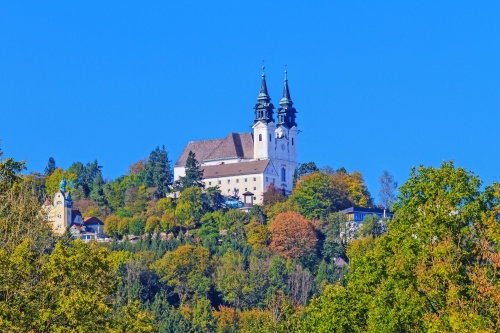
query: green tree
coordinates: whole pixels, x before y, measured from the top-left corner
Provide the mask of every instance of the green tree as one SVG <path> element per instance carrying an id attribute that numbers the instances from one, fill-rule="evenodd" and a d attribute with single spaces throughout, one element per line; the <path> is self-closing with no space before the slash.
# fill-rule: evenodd
<path id="1" fill-rule="evenodd" d="M 129 225 L 129 233 L 133 235 L 139 236 L 144 234 L 146 223 L 146 219 L 143 217 L 133 217 Z"/>
<path id="2" fill-rule="evenodd" d="M 178 224 L 186 228 L 191 228 L 195 227 L 200 220 L 204 213 L 203 206 L 202 193 L 200 187 L 189 187 L 182 191 L 182 192 L 176 206 L 175 215 Z"/>
<path id="3" fill-rule="evenodd" d="M 148 187 L 155 187 L 154 195 L 158 198 L 164 198 L 170 191 L 170 187 L 172 184 L 173 173 L 170 164 L 171 161 L 168 158 L 168 154 L 165 150 L 164 145 L 161 150 L 159 146 L 149 154 L 150 156 L 147 162 L 142 169 L 139 176 L 142 182 Z"/>
<path id="4" fill-rule="evenodd" d="M 130 223 L 132 220 L 132 218 L 128 217 L 123 217 L 118 224 L 118 234 L 121 235 L 127 235 L 129 232 Z"/>
<path id="5" fill-rule="evenodd" d="M 111 214 L 106 218 L 104 227 L 104 231 L 106 235 L 112 236 L 116 236 L 119 234 L 118 230 L 118 226 L 120 221 L 118 217 L 115 215 Z"/>
<path id="6" fill-rule="evenodd" d="M 232 305 L 236 308 L 240 308 L 245 305 L 244 302 L 245 295 L 253 292 L 250 285 L 245 267 L 244 257 L 237 251 L 228 251 L 223 255 L 217 268 L 217 289 L 222 293 L 224 300 Z"/>
<path id="7" fill-rule="evenodd" d="M 208 293 L 210 286 L 210 277 L 213 272 L 213 261 L 208 250 L 200 246 L 184 245 L 179 247 L 174 252 L 168 252 L 160 259 L 152 264 L 151 268 L 160 276 L 162 281 L 166 282 L 174 291 L 179 297 L 181 305 L 195 294 L 203 296 Z"/>
<path id="8" fill-rule="evenodd" d="M 349 199 L 349 187 L 344 176 L 340 174 L 330 175 L 319 172 L 303 176 L 295 187 L 289 200 L 293 203 L 297 204 L 302 215 L 309 219 L 323 217 L 332 212 L 347 208 L 352 204 Z"/>
<path id="9" fill-rule="evenodd" d="M 203 171 L 200 167 L 200 163 L 196 159 L 195 153 L 190 151 L 187 158 L 185 166 L 185 177 L 179 177 L 179 187 L 181 191 L 185 190 L 186 188 L 193 187 L 199 187 L 204 188 L 204 183 L 202 182 L 203 176 Z"/>
<path id="10" fill-rule="evenodd" d="M 155 233 L 160 231 L 161 225 L 161 220 L 159 217 L 155 216 L 151 216 L 147 218 L 145 228 L 145 232 L 148 233 Z"/>
<path id="11" fill-rule="evenodd" d="M 302 176 L 316 172 L 320 171 L 319 170 L 314 162 L 308 162 L 306 163 L 302 163 L 295 169 L 293 177 L 293 186 L 294 188 L 297 182 Z"/>
<path id="12" fill-rule="evenodd" d="M 102 209 L 106 207 L 107 206 L 107 202 L 103 187 L 104 186 L 104 182 L 102 178 L 102 174 L 99 170 L 99 172 L 97 172 L 96 176 L 93 182 L 92 189 L 90 193 L 90 198 L 96 203 L 98 207 Z"/>

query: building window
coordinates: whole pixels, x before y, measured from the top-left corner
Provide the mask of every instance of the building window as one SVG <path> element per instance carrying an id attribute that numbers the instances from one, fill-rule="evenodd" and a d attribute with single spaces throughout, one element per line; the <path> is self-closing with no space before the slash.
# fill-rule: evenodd
<path id="1" fill-rule="evenodd" d="M 254 176 L 253 181 L 256 181 L 256 178 Z"/>
<path id="2" fill-rule="evenodd" d="M 273 183 L 275 183 L 275 178 L 273 178 Z"/>
<path id="3" fill-rule="evenodd" d="M 231 190 L 229 188 L 227 192 L 230 193 Z"/>
<path id="4" fill-rule="evenodd" d="M 230 183 L 230 179 L 228 179 L 227 181 L 228 185 Z"/>
<path id="5" fill-rule="evenodd" d="M 220 181 L 219 179 L 218 184 L 221 184 L 221 180 Z"/>
<path id="6" fill-rule="evenodd" d="M 281 181 L 286 181 L 286 172 L 285 168 L 282 168 L 281 171 Z"/>
<path id="7" fill-rule="evenodd" d="M 245 178 L 244 181 L 247 182 L 247 178 Z"/>
<path id="8" fill-rule="evenodd" d="M 271 134 L 269 134 L 269 141 L 273 140 L 272 139 Z"/>
<path id="9" fill-rule="evenodd" d="M 239 179 L 236 179 L 236 183 L 239 183 Z"/>
<path id="10" fill-rule="evenodd" d="M 256 190 L 256 187 L 254 187 L 253 190 Z"/>
<path id="11" fill-rule="evenodd" d="M 268 177 L 266 177 L 266 182 L 268 182 Z"/>
<path id="12" fill-rule="evenodd" d="M 209 186 L 213 183 L 209 182 Z"/>
<path id="13" fill-rule="evenodd" d="M 262 134 L 259 134 L 259 141 L 262 141 Z"/>
<path id="14" fill-rule="evenodd" d="M 256 200 L 257 199 L 254 195 L 253 199 Z"/>
<path id="15" fill-rule="evenodd" d="M 294 144 L 294 138 L 291 138 L 291 143 L 293 147 Z"/>
<path id="16" fill-rule="evenodd" d="M 245 191 L 247 191 L 247 188 L 245 188 Z"/>

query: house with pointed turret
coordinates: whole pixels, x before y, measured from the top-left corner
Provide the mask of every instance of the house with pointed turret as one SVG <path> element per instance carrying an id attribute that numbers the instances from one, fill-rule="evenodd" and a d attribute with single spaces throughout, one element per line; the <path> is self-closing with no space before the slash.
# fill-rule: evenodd
<path id="1" fill-rule="evenodd" d="M 297 140 L 299 131 L 297 127 L 296 118 L 297 111 L 293 106 L 288 83 L 287 73 L 285 70 L 283 93 L 277 113 L 277 121 L 274 117 L 274 106 L 271 102 L 271 98 L 268 92 L 265 72 L 263 67 L 260 90 L 254 107 L 253 132 L 247 133 L 231 133 L 225 138 L 196 141 L 192 141 L 188 143 L 174 166 L 174 181 L 185 175 L 185 164 L 190 151 L 194 152 L 204 171 L 204 180 L 205 188 L 218 186 L 224 196 L 233 196 L 238 193 L 253 194 L 253 203 L 262 203 L 263 194 L 269 185 L 273 183 L 277 187 L 281 188 L 286 195 L 290 194 L 292 189 L 294 171 L 298 165 Z"/>

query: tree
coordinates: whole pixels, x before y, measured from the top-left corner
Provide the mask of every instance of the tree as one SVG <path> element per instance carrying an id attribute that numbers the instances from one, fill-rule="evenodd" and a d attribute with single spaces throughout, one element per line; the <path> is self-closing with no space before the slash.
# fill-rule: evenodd
<path id="1" fill-rule="evenodd" d="M 57 168 L 55 160 L 53 157 L 50 157 L 48 161 L 48 163 L 45 169 L 45 176 L 50 176 L 55 170 Z"/>
<path id="2" fill-rule="evenodd" d="M 133 218 L 127 217 L 125 217 L 121 219 L 118 225 L 118 234 L 121 235 L 127 235 L 129 232 L 130 223 L 132 219 Z"/>
<path id="3" fill-rule="evenodd" d="M 176 206 L 175 215 L 178 223 L 182 226 L 186 228 L 193 228 L 200 220 L 203 215 L 203 202 L 201 196 L 202 195 L 200 187 L 190 187 L 183 190 L 179 199 Z"/>
<path id="4" fill-rule="evenodd" d="M 348 185 L 349 191 L 349 198 L 352 203 L 357 206 L 364 207 L 373 207 L 371 195 L 369 191 L 361 173 L 357 171 L 353 171 L 350 175 L 346 175 L 346 181 Z"/>
<path id="5" fill-rule="evenodd" d="M 179 247 L 174 252 L 167 252 L 163 257 L 152 264 L 151 268 L 161 277 L 161 281 L 166 282 L 174 291 L 179 297 L 181 305 L 195 294 L 204 295 L 208 292 L 210 284 L 210 277 L 213 271 L 213 261 L 208 250 L 200 246 L 184 245 Z"/>
<path id="6" fill-rule="evenodd" d="M 270 248 L 281 253 L 289 258 L 297 259 L 314 250 L 316 243 L 316 237 L 313 226 L 300 214 L 293 212 L 287 212 L 278 215 L 271 224 L 270 228 L 271 236 L 271 241 Z"/>
<path id="7" fill-rule="evenodd" d="M 187 188 L 192 187 L 199 187 L 204 188 L 204 183 L 202 182 L 203 176 L 203 170 L 200 170 L 200 163 L 196 159 L 196 154 L 190 151 L 187 158 L 185 166 L 185 177 L 179 177 L 180 189 L 182 191 Z"/>
<path id="8" fill-rule="evenodd" d="M 118 230 L 118 226 L 120 221 L 118 217 L 117 216 L 112 214 L 107 217 L 105 221 L 104 227 L 104 231 L 106 235 L 112 236 L 116 236 L 119 234 Z"/>
<path id="9" fill-rule="evenodd" d="M 276 187 L 274 183 L 271 183 L 266 189 L 266 190 L 263 194 L 263 200 L 264 210 L 280 202 L 285 202 L 288 198 L 284 195 L 282 190 Z"/>
<path id="10" fill-rule="evenodd" d="M 146 219 L 143 217 L 135 217 L 130 221 L 129 228 L 129 233 L 133 235 L 139 236 L 144 234 L 145 227 L 146 223 Z"/>
<path id="11" fill-rule="evenodd" d="M 92 189 L 90 193 L 90 197 L 97 205 L 101 210 L 107 206 L 107 202 L 103 186 L 104 186 L 104 182 L 102 178 L 102 174 L 101 171 L 98 171 L 96 176 L 93 182 Z"/>
<path id="12" fill-rule="evenodd" d="M 203 198 L 206 207 L 205 210 L 208 211 L 216 211 L 221 209 L 222 207 L 222 203 L 224 202 L 224 198 L 221 193 L 220 188 L 217 186 L 213 187 L 208 187 L 205 191 Z"/>
<path id="13" fill-rule="evenodd" d="M 297 182 L 302 176 L 316 172 L 320 171 L 319 170 L 314 162 L 308 162 L 306 163 L 302 163 L 295 169 L 293 177 L 293 186 L 294 188 Z"/>
<path id="14" fill-rule="evenodd" d="M 145 228 L 145 232 L 148 233 L 155 233 L 160 231 L 161 225 L 161 221 L 159 217 L 155 216 L 151 216 L 147 218 Z"/>
<path id="15" fill-rule="evenodd" d="M 440 168 L 426 167 L 413 168 L 409 178 L 401 188 L 398 199 L 394 205 L 395 219 L 387 224 L 388 232 L 377 238 L 370 236 L 351 242 L 347 253 L 350 260 L 350 267 L 347 276 L 348 288 L 337 286 L 336 295 L 331 301 L 340 302 L 343 309 L 352 309 L 344 315 L 342 331 L 388 332 L 402 331 L 470 332 L 474 331 L 495 332 L 500 315 L 500 272 L 494 268 L 500 257 L 498 250 L 500 231 L 497 218 L 498 194 L 494 186 L 486 186 L 481 194 L 481 179 L 461 168 L 455 168 L 453 162 L 444 162 Z M 320 307 L 308 315 L 312 318 L 326 318 L 334 304 Z"/>
<path id="16" fill-rule="evenodd" d="M 245 304 L 242 304 L 245 294 L 251 293 L 254 291 L 248 288 L 249 283 L 244 261 L 244 258 L 239 251 L 228 251 L 223 255 L 217 268 L 217 289 L 222 293 L 224 300 L 231 304 L 236 308 L 240 308 Z"/>
<path id="17" fill-rule="evenodd" d="M 382 175 L 379 180 L 380 184 L 379 197 L 381 206 L 385 209 L 390 209 L 395 198 L 394 191 L 397 189 L 398 183 L 394 178 L 388 171 L 384 170 Z"/>
<path id="18" fill-rule="evenodd" d="M 86 198 L 88 198 L 90 194 L 94 180 L 99 172 L 101 171 L 102 167 L 98 165 L 98 161 L 96 159 L 93 163 L 88 162 L 85 166 L 80 162 L 75 162 L 68 168 L 67 172 L 75 175 L 74 187 L 80 187 L 82 188 Z"/>
<path id="19" fill-rule="evenodd" d="M 339 174 L 329 175 L 318 172 L 309 175 L 303 176 L 292 192 L 289 201 L 298 205 L 300 213 L 310 219 L 328 215 L 328 214 L 348 207 L 352 204 L 349 199 L 349 187 L 344 176 Z"/>
<path id="20" fill-rule="evenodd" d="M 70 172 L 66 172 L 65 173 L 63 169 L 57 168 L 45 181 L 46 192 L 51 198 L 59 189 L 60 183 L 63 178 L 68 180 L 65 190 L 69 192 L 72 188 L 72 185 L 77 176 Z"/>
<path id="21" fill-rule="evenodd" d="M 139 176 L 142 182 L 148 187 L 155 187 L 155 196 L 158 198 L 164 198 L 170 191 L 170 187 L 172 184 L 173 173 L 168 158 L 168 154 L 163 145 L 161 150 L 159 147 L 152 151 L 149 158 L 140 172 Z"/>

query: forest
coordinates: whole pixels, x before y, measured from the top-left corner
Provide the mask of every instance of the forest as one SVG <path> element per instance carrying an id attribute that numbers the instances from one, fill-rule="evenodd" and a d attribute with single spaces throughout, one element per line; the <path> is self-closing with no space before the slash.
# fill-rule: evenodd
<path id="1" fill-rule="evenodd" d="M 164 147 L 156 147 L 146 159 L 131 164 L 126 174 L 115 179 L 103 179 L 102 168 L 97 161 L 87 163 L 75 162 L 67 170 L 58 167 L 51 157 L 44 171 L 28 173 L 26 163 L 0 154 L 0 329 L 7 332 L 350 332 L 498 332 L 500 328 L 500 256 L 497 248 L 500 241 L 499 210 L 500 187 L 497 183 L 485 184 L 475 174 L 448 161 L 437 167 L 415 166 L 401 187 L 386 170 L 380 178 L 380 202 L 375 203 L 360 172 L 316 166 L 314 162 L 301 164 L 294 174 L 294 189 L 289 197 L 271 185 L 264 194 L 263 206 L 255 205 L 249 213 L 225 207 L 218 187 L 203 188 L 203 172 L 193 153 L 187 161 L 185 176 L 174 183 L 171 162 Z M 67 180 L 67 190 L 72 193 L 74 207 L 85 216 L 95 216 L 104 221 L 105 233 L 113 239 L 107 243 L 75 241 L 68 230 L 62 237 L 54 236 L 40 209 L 43 202 L 53 196 L 63 178 Z M 395 212 L 392 220 L 367 216 L 358 230 L 351 229 L 346 215 L 339 211 L 354 205 L 362 207 L 381 207 Z M 139 236 L 133 243 L 129 235 Z M 338 266 L 339 259 L 348 264 Z"/>

